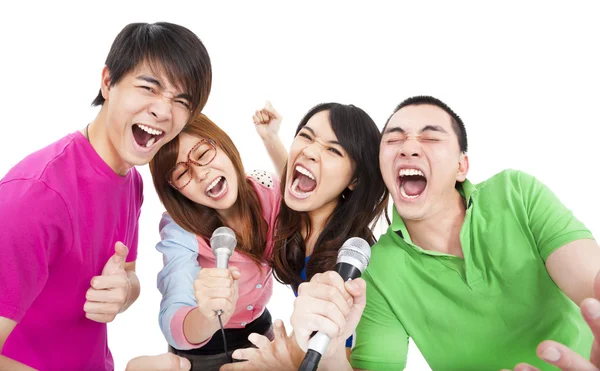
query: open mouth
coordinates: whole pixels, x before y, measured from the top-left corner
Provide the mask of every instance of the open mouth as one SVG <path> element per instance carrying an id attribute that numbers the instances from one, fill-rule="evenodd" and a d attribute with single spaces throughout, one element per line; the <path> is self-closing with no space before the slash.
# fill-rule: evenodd
<path id="1" fill-rule="evenodd" d="M 415 199 L 419 197 L 425 190 L 427 186 L 427 180 L 422 171 L 415 169 L 401 169 L 399 172 L 400 192 L 403 197 L 409 199 Z"/>
<path id="2" fill-rule="evenodd" d="M 139 146 L 145 148 L 149 148 L 164 136 L 164 131 L 154 129 L 145 125 L 141 124 L 133 124 L 132 129 L 134 139 Z"/>
<path id="3" fill-rule="evenodd" d="M 298 198 L 307 198 L 313 193 L 317 186 L 317 182 L 314 175 L 310 171 L 303 167 L 299 165 L 297 165 L 294 170 L 292 176 L 292 184 L 289 190 Z"/>
<path id="4" fill-rule="evenodd" d="M 212 182 L 206 189 L 205 194 L 209 197 L 214 199 L 218 199 L 226 193 L 227 189 L 227 182 L 225 177 L 221 176 L 212 181 Z"/>

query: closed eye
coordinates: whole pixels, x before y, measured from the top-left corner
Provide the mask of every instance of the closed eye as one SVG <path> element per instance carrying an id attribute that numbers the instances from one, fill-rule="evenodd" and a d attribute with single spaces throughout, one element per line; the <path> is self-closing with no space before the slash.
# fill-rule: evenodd
<path id="1" fill-rule="evenodd" d="M 304 132 L 302 132 L 297 135 L 300 137 L 301 137 L 305 138 L 309 140 L 312 140 L 312 137 Z"/>
<path id="2" fill-rule="evenodd" d="M 147 86 L 141 85 L 143 86 L 138 86 L 141 88 L 150 92 L 154 93 L 154 88 L 150 87 L 151 86 Z"/>
<path id="3" fill-rule="evenodd" d="M 185 170 L 185 171 L 181 173 L 181 174 L 177 176 L 176 180 L 180 180 L 189 170 Z"/>
<path id="4" fill-rule="evenodd" d="M 332 147 L 328 148 L 328 151 L 330 151 L 340 156 L 341 157 L 343 157 L 342 153 L 338 150 L 335 148 Z"/>

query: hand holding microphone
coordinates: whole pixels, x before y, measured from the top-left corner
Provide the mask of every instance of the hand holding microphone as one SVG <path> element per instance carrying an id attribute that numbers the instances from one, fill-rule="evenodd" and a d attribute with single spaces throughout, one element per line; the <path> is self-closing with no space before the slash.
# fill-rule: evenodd
<path id="1" fill-rule="evenodd" d="M 366 285 L 360 276 L 367 266 L 370 258 L 370 245 L 361 238 L 352 238 L 347 240 L 339 251 L 335 272 L 328 272 L 316 275 L 308 282 L 300 285 L 291 320 L 297 342 L 307 353 L 299 370 L 316 370 L 321 357 L 326 353 L 330 340 L 336 345 L 330 347 L 330 353 L 335 353 L 356 328 L 366 304 Z M 318 331 L 312 338 L 311 333 Z"/>
<path id="2" fill-rule="evenodd" d="M 235 310 L 238 297 L 238 292 L 237 281 L 241 276 L 239 271 L 234 267 L 228 268 L 228 261 L 237 243 L 234 232 L 230 228 L 224 227 L 220 227 L 215 230 L 211 238 L 211 248 L 216 260 L 216 268 L 201 268 L 198 277 L 194 283 L 195 297 L 198 303 L 198 308 L 203 315 L 208 318 L 214 318 L 219 314 L 223 314 L 223 323 L 227 322 Z"/>

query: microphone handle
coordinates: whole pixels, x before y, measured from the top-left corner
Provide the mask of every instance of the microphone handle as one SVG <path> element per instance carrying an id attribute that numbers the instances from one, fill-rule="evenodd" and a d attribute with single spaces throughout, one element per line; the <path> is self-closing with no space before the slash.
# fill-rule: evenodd
<path id="1" fill-rule="evenodd" d="M 222 268 L 227 269 L 230 255 L 229 249 L 223 248 L 219 249 L 215 249 L 214 253 L 216 261 L 216 268 Z M 219 316 L 224 312 L 220 309 L 215 312 Z"/>
<path id="2" fill-rule="evenodd" d="M 361 272 L 359 268 L 352 264 L 344 262 L 338 262 L 335 267 L 335 271 L 346 281 L 352 280 L 360 277 L 361 276 Z"/>

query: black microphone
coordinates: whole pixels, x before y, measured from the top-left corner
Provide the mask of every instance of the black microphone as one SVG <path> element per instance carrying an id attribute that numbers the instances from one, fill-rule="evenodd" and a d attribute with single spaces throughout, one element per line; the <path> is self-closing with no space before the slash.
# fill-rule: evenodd
<path id="1" fill-rule="evenodd" d="M 347 240 L 339 250 L 335 270 L 345 281 L 348 281 L 360 277 L 368 265 L 370 259 L 371 251 L 369 244 L 363 238 L 354 237 Z M 319 361 L 325 352 L 330 340 L 329 336 L 321 332 L 317 332 L 309 341 L 308 350 L 298 371 L 313 371 L 317 369 Z"/>
<path id="2" fill-rule="evenodd" d="M 210 240 L 211 249 L 215 258 L 217 268 L 223 268 L 227 269 L 230 256 L 231 256 L 237 244 L 236 236 L 232 229 L 224 226 L 216 229 L 213 233 Z M 220 315 L 224 312 L 218 309 L 217 314 Z"/>

